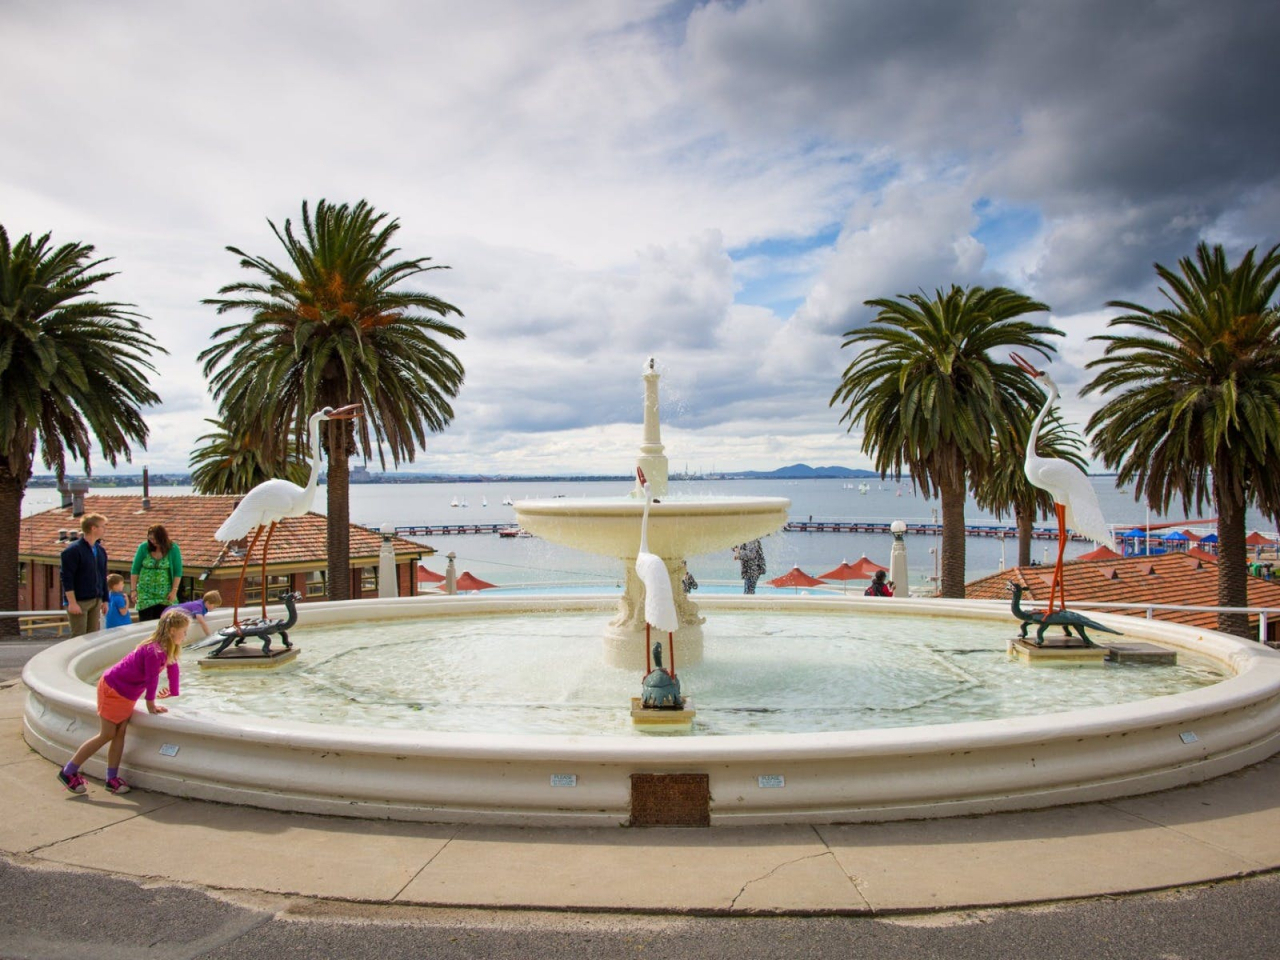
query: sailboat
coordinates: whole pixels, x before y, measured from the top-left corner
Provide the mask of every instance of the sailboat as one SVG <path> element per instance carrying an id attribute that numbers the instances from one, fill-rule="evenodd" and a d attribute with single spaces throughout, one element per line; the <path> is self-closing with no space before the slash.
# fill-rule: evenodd
<path id="1" fill-rule="evenodd" d="M 487 497 L 483 496 L 482 495 L 481 506 L 482 507 L 486 507 L 488 506 Z"/>
<path id="2" fill-rule="evenodd" d="M 859 485 L 858 488 L 859 493 L 863 495 L 867 494 L 870 488 L 868 484 L 864 482 Z"/>
<path id="3" fill-rule="evenodd" d="M 454 496 L 450 504 L 450 506 L 454 508 L 459 507 L 459 502 L 458 497 Z"/>
<path id="4" fill-rule="evenodd" d="M 461 501 L 460 506 L 463 508 L 467 508 L 469 505 L 464 495 Z"/>

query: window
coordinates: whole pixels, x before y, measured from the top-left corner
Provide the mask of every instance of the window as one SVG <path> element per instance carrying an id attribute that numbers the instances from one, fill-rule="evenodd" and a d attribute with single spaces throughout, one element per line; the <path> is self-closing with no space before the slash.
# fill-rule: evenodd
<path id="1" fill-rule="evenodd" d="M 378 570 L 377 566 L 369 566 L 361 568 L 361 579 L 360 581 L 362 594 L 371 592 L 376 594 L 378 590 Z"/>
<path id="2" fill-rule="evenodd" d="M 268 602 L 275 602 L 292 589 L 291 575 L 268 575 Z M 262 601 L 261 577 L 246 577 L 244 583 L 244 597 L 241 603 L 248 604 Z"/>
<path id="3" fill-rule="evenodd" d="M 307 599 L 327 596 L 327 571 L 322 569 L 306 572 L 304 593 Z"/>

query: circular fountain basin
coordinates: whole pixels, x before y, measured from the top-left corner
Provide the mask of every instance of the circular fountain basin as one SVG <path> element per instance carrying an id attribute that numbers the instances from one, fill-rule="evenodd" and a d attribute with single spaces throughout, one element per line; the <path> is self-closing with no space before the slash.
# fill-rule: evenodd
<path id="1" fill-rule="evenodd" d="M 1266 648 L 1209 631 L 1131 618 L 1098 616 L 1127 633 L 1187 653 L 1227 679 L 1167 696 L 1062 712 L 947 723 L 791 733 L 725 731 L 723 736 L 654 737 L 373 728 L 340 722 L 337 706 L 312 721 L 236 713 L 178 699 L 165 716 L 134 715 L 124 762 L 141 787 L 179 795 L 290 810 L 416 820 L 600 825 L 627 821 L 633 773 L 705 773 L 710 779 L 712 823 L 840 822 L 981 813 L 1131 795 L 1202 780 L 1260 761 L 1280 749 L 1280 655 Z M 93 682 L 148 631 L 141 624 L 63 643 L 33 658 L 23 675 L 29 689 L 24 736 L 39 753 L 60 763 L 97 727 Z M 491 598 L 451 597 L 304 605 L 295 637 L 306 663 L 308 627 L 366 624 L 370 637 L 431 618 L 578 613 L 588 617 L 609 605 L 602 598 Z M 798 597 L 789 599 L 726 597 L 703 600 L 711 616 L 757 610 L 763 617 L 800 611 L 848 618 L 851 625 L 900 612 L 928 616 L 939 634 L 980 622 L 1011 638 L 1016 632 L 1005 607 L 965 601 Z M 368 660 L 351 671 L 355 685 L 373 669 Z M 383 666 L 394 674 L 402 663 L 390 650 Z M 1103 668 L 1065 668 L 1100 677 Z M 88 764 L 90 775 L 101 775 L 101 758 Z M 1017 666 L 1022 672 L 1065 669 Z M 792 654 L 780 646 L 779 664 Z"/>
<path id="2" fill-rule="evenodd" d="M 787 498 L 763 497 L 690 497 L 668 496 L 651 504 L 648 537 L 650 551 L 662 558 L 685 558 L 724 549 L 772 533 L 785 525 L 790 502 Z M 634 560 L 638 552 L 644 500 L 630 497 L 593 497 L 576 499 L 560 498 L 519 500 L 514 507 L 520 527 L 537 536 L 595 554 Z"/>

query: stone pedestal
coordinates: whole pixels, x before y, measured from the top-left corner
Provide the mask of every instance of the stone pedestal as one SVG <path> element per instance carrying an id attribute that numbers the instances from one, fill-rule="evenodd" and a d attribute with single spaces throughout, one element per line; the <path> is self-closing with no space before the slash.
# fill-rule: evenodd
<path id="1" fill-rule="evenodd" d="M 245 645 L 229 648 L 217 657 L 209 656 L 201 659 L 197 662 L 201 670 L 244 670 L 248 669 L 267 670 L 279 668 L 295 661 L 300 651 L 297 646 L 290 648 L 273 648 L 269 654 L 262 654 L 261 645 L 250 640 Z"/>
<path id="2" fill-rule="evenodd" d="M 643 672 L 647 665 L 647 654 L 656 640 L 663 645 L 663 663 L 669 668 L 674 664 L 676 671 L 701 663 L 703 658 L 703 618 L 682 587 L 683 561 L 663 558 L 663 562 L 672 581 L 672 593 L 680 626 L 674 633 L 674 661 L 669 635 L 652 627 L 647 634 L 644 613 L 644 585 L 636 573 L 634 559 L 627 561 L 624 592 L 619 601 L 618 612 L 606 627 L 604 637 L 604 659 L 610 665 Z"/>
<path id="3" fill-rule="evenodd" d="M 1105 647 L 1083 645 L 1076 641 L 1072 643 L 1064 643 L 1062 638 L 1047 639 L 1042 646 L 1037 646 L 1033 640 L 1019 637 L 1010 642 L 1010 652 L 1016 654 L 1021 660 L 1034 665 L 1102 665 L 1107 661 L 1110 651 Z"/>
<path id="4" fill-rule="evenodd" d="M 647 730 L 657 733 L 675 733 L 691 731 L 696 714 L 692 698 L 686 696 L 683 709 L 669 709 L 647 708 L 642 705 L 642 698 L 635 697 L 631 699 L 631 714 L 634 727 L 641 731 Z"/>

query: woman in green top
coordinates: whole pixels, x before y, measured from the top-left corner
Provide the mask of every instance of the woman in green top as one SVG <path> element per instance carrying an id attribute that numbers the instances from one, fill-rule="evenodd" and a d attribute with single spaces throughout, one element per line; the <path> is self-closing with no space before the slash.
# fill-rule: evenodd
<path id="1" fill-rule="evenodd" d="M 139 621 L 158 620 L 166 607 L 176 603 L 182 572 L 182 560 L 178 545 L 170 539 L 164 526 L 157 523 L 148 528 L 146 541 L 138 546 L 131 568 L 131 587 Z"/>

